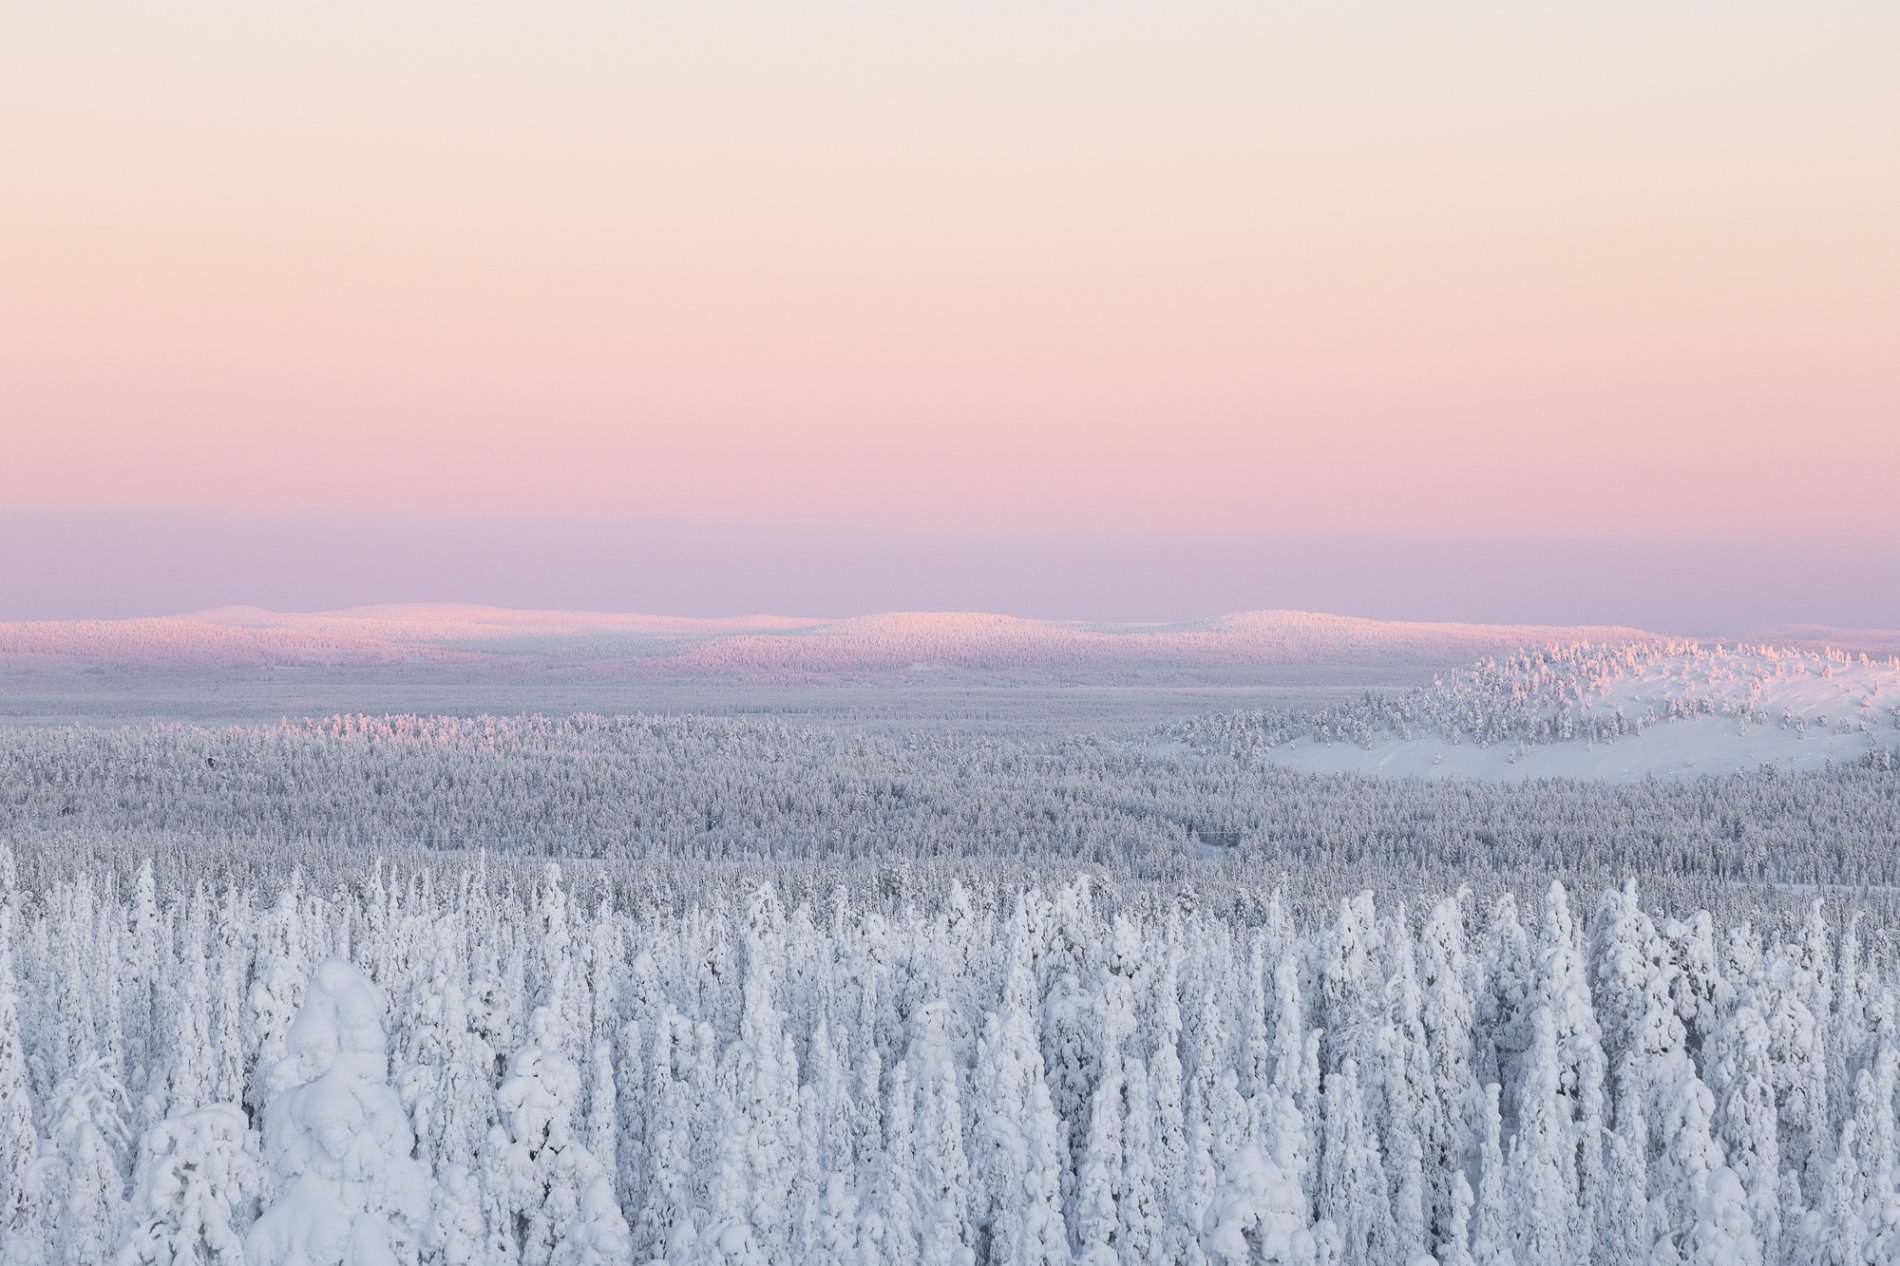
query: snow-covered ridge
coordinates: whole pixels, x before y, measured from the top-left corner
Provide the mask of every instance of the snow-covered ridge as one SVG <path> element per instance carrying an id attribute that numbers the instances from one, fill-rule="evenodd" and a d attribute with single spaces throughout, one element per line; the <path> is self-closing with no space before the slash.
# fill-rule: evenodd
<path id="1" fill-rule="evenodd" d="M 941 680 L 1112 682 L 1179 680 L 1242 681 L 1262 667 L 1387 663 L 1451 665 L 1523 645 L 1652 642 L 1656 636 L 1633 629 L 1392 622 L 1292 611 L 1261 611 L 1172 624 L 1113 624 L 1030 619 L 985 613 L 894 613 L 835 620 L 761 615 L 712 620 L 564 611 L 518 611 L 466 606 L 392 606 L 319 613 L 279 613 L 241 606 L 176 617 L 115 621 L 59 621 L 0 624 L 0 668 L 83 669 L 431 666 L 501 670 L 552 664 L 612 676 L 790 682 L 952 675 Z"/>
<path id="2" fill-rule="evenodd" d="M 1201 746 L 1259 743 L 1276 759 L 1310 770 L 1485 776 L 1633 776 L 1751 769 L 1767 762 L 1802 769 L 1860 757 L 1872 749 L 1900 746 L 1900 658 L 1787 646 L 1653 641 L 1524 650 L 1439 679 L 1429 688 L 1365 699 L 1304 717 L 1213 718 L 1184 726 L 1189 740 Z"/>

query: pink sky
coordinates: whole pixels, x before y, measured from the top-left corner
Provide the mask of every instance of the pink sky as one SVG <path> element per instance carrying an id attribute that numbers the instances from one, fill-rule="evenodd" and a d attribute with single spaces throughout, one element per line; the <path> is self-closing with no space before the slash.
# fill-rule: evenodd
<path id="1" fill-rule="evenodd" d="M 623 5 L 185 3 L 161 6 L 15 5 L 0 45 L 0 509 L 652 518 L 936 533 L 1216 533 L 1900 543 L 1900 73 L 1900 8 L 1892 5 L 1387 3 Z"/>

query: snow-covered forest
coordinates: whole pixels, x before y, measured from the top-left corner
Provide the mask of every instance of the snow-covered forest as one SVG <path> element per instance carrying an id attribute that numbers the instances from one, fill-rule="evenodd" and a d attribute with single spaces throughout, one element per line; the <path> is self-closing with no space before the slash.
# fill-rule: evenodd
<path id="1" fill-rule="evenodd" d="M 1220 898 L 1096 878 L 1042 891 L 956 883 L 832 890 L 790 904 L 769 885 L 644 883 L 402 863 L 342 883 L 294 873 L 270 894 L 209 870 L 160 882 L 151 868 L 23 887 L 12 855 L 0 854 L 0 1230 L 7 1262 L 85 1263 L 1080 1262 L 1659 1262 L 1888 1261 L 1900 1253 L 1900 979 L 1889 940 L 1821 904 L 1752 922 L 1653 916 L 1635 887 L 1481 901 L 1464 892 L 1409 906 L 1357 895 L 1322 915 L 1296 913 L 1285 891 L 1227 890 Z"/>
<path id="2" fill-rule="evenodd" d="M 686 886 L 696 865 L 747 866 L 774 883 L 856 884 L 859 869 L 899 865 L 945 873 L 976 865 L 996 880 L 1031 885 L 1079 867 L 1169 884 L 1294 876 L 1291 899 L 1332 901 L 1365 887 L 1419 901 L 1463 885 L 1533 897 L 1554 878 L 1591 889 L 1638 877 L 1653 900 L 1717 912 L 1760 901 L 1763 886 L 1843 885 L 1883 920 L 1900 886 L 1900 783 L 1893 748 L 1873 747 L 1852 761 L 1815 772 L 1636 780 L 1437 781 L 1301 773 L 1275 763 L 1251 714 L 1208 719 L 1187 743 L 1172 729 L 1126 736 L 968 728 L 812 725 L 768 717 L 344 717 L 268 725 L 15 728 L 0 747 L 0 825 L 34 887 L 85 867 L 130 871 L 149 857 L 166 877 L 217 868 L 274 889 L 291 866 L 356 874 L 376 855 L 493 853 L 673 866 Z"/>
<path id="3" fill-rule="evenodd" d="M 1900 778 L 1889 664 L 1839 654 L 1684 645 L 1550 649 L 1485 662 L 1432 688 L 1304 713 L 1203 709 L 1191 719 L 1065 728 L 974 703 L 924 724 L 896 693 L 832 715 L 330 715 L 278 722 L 12 725 L 0 747 L 0 1266 L 549 1266 L 586 1263 L 1337 1264 L 1900 1262 Z M 1623 749 L 1665 730 L 1698 745 L 1750 727 L 1841 741 L 1842 759 L 1690 777 L 1418 778 L 1303 770 L 1281 759 L 1294 744 Z"/>

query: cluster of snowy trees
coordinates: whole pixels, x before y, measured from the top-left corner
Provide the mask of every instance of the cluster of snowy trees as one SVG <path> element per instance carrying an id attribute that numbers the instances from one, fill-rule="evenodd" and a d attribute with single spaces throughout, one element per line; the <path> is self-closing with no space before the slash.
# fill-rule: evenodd
<path id="1" fill-rule="evenodd" d="M 1453 744 L 1532 745 L 1571 741 L 1607 743 L 1666 722 L 1705 717 L 1724 717 L 1743 730 L 1768 726 L 1866 735 L 1870 746 L 1892 746 L 1900 736 L 1900 703 L 1891 689 L 1900 660 L 1873 661 L 1866 653 L 1662 640 L 1612 644 L 1552 645 L 1493 658 L 1410 691 L 1369 693 L 1360 699 L 1307 712 L 1258 710 L 1247 714 L 1189 718 L 1174 731 L 1197 748 L 1231 747 L 1237 737 L 1268 748 L 1299 738 L 1369 746 L 1379 739 L 1431 737 Z M 1800 685 L 1833 680 L 1842 673 L 1836 706 L 1816 705 Z"/>
<path id="2" fill-rule="evenodd" d="M 272 889 L 247 889 L 213 867 L 175 883 L 153 870 L 27 883 L 0 849 L 0 1261 L 58 1266 L 685 1263 L 1192 1263 L 1668 1263 L 1877 1262 L 1900 1258 L 1900 978 L 1888 942 L 1816 901 L 1793 918 L 1672 918 L 1646 910 L 1633 885 L 1574 898 L 1557 884 L 1533 901 L 1456 894 L 1408 906 L 1356 894 L 1318 914 L 1280 891 L 1216 903 L 1142 884 L 1083 879 L 1046 894 L 949 880 L 891 896 L 842 889 L 788 906 L 777 890 L 709 880 L 693 891 L 487 870 L 418 864 L 324 889 L 293 872 Z"/>

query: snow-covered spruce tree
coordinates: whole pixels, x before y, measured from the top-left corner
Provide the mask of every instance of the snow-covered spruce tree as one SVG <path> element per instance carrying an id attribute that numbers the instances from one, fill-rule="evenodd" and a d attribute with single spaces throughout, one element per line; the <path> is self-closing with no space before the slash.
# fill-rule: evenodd
<path id="1" fill-rule="evenodd" d="M 411 1017 L 408 1046 L 397 1085 L 417 1135 L 417 1153 L 438 1175 L 453 1166 L 473 1170 L 479 1145 L 485 1137 L 494 1111 L 490 1077 L 494 1055 L 470 1021 L 468 991 L 459 965 L 454 924 L 445 920 L 435 928 L 434 946 L 425 968 L 416 972 L 406 1008 Z"/>
<path id="2" fill-rule="evenodd" d="M 774 1260 L 764 1250 L 752 1218 L 753 1197 L 747 1186 L 751 1167 L 744 1115 L 725 1086 L 719 1088 L 719 1126 L 713 1144 L 715 1158 L 709 1175 L 706 1202 L 706 1225 L 694 1241 L 694 1251 L 680 1266 L 766 1266 Z"/>
<path id="3" fill-rule="evenodd" d="M 1573 1195 L 1565 1236 L 1574 1260 L 1588 1261 L 1605 1197 L 1605 1177 L 1602 1141 L 1607 1127 L 1605 1106 L 1607 1060 L 1594 1010 L 1580 938 L 1569 910 L 1568 895 L 1560 882 L 1553 882 L 1547 891 L 1539 950 L 1539 1001 L 1552 1022 L 1557 1062 L 1557 1108 L 1560 1129 L 1566 1138 L 1563 1160 L 1566 1180 Z"/>
<path id="4" fill-rule="evenodd" d="M 1606 1154 L 1612 1197 L 1604 1204 L 1604 1218 L 1595 1237 L 1599 1262 L 1648 1261 L 1655 1246 L 1652 1227 L 1656 1220 L 1649 1192 L 1649 1159 L 1651 1144 L 1646 1104 L 1647 1090 L 1641 1053 L 1633 1050 L 1623 1054 L 1617 1080 L 1616 1130 L 1610 1136 Z"/>
<path id="5" fill-rule="evenodd" d="M 1139 1059 L 1131 1058 L 1125 1061 L 1127 1115 L 1124 1126 L 1124 1151 L 1123 1196 L 1118 1210 L 1123 1255 L 1130 1261 L 1153 1261 L 1159 1256 L 1164 1238 L 1166 1212 L 1156 1168 L 1155 1141 L 1157 1135 L 1153 1087 L 1146 1067 Z"/>
<path id="6" fill-rule="evenodd" d="M 22 1040 L 24 1032 L 12 957 L 13 917 L 9 892 L 0 892 L 0 1265 L 25 1266 L 40 1259 L 41 1230 L 37 1206 L 39 1141 L 31 1105 L 27 1065 Z M 4 854 L 10 868 L 11 854 Z"/>
<path id="7" fill-rule="evenodd" d="M 1715 1098 L 1714 1132 L 1742 1188 L 1765 1261 L 1778 1260 L 1781 1235 L 1781 1170 L 1779 1133 L 1777 1129 L 1774 1074 L 1769 1055 L 1769 1032 L 1760 1014 L 1750 1002 L 1743 1002 L 1731 1011 L 1716 1034 L 1709 1066 L 1710 1088 Z"/>
<path id="8" fill-rule="evenodd" d="M 1875 1258 L 1900 1256 L 1900 1154 L 1900 1121 L 1896 1120 L 1896 1091 L 1900 1078 L 1900 1051 L 1893 1043 L 1894 1018 L 1892 1008 L 1900 1003 L 1890 992 L 1870 1007 L 1870 1013 L 1877 1015 L 1878 1036 L 1874 1039 L 1872 1067 L 1862 1069 L 1857 1079 L 1855 1115 L 1857 1138 L 1865 1139 L 1862 1173 L 1866 1220 L 1876 1247 Z"/>
<path id="9" fill-rule="evenodd" d="M 1126 1081 L 1117 1039 L 1111 1033 L 1105 1040 L 1111 1044 L 1093 1098 L 1089 1114 L 1090 1124 L 1076 1177 L 1072 1219 L 1079 1266 L 1107 1266 L 1120 1260 L 1122 1227 L 1119 1207 L 1126 1194 L 1123 1190 L 1125 1166 Z"/>
<path id="10" fill-rule="evenodd" d="M 783 918 L 775 895 L 767 888 L 754 894 L 748 915 L 739 1040 L 728 1049 L 721 1067 L 721 1085 L 737 1112 L 745 1148 L 747 1216 L 762 1250 L 774 1261 L 786 1254 L 796 1171 L 798 1108 L 797 1103 L 798 1073 L 796 1059 L 777 1002 L 777 974 L 783 954 Z"/>
<path id="11" fill-rule="evenodd" d="M 1661 1151 L 1649 1173 L 1660 1198 L 1661 1220 L 1651 1231 L 1661 1241 L 1658 1250 L 1692 1266 L 1756 1266 L 1763 1261 L 1762 1246 L 1754 1228 L 1746 1194 L 1711 1134 L 1714 1098 L 1694 1072 L 1686 1053 L 1675 1049 L 1656 1061 L 1650 1074 L 1658 1113 L 1654 1132 Z"/>
<path id="12" fill-rule="evenodd" d="M 1321 1034 L 1321 1065 L 1328 1070 L 1342 1069 L 1348 1059 L 1361 1068 L 1376 1067 L 1374 1047 L 1380 1023 L 1378 999 L 1371 984 L 1382 945 L 1371 893 L 1362 893 L 1342 903 L 1339 917 L 1326 941 L 1321 973 L 1319 1003 L 1330 1020 Z"/>
<path id="13" fill-rule="evenodd" d="M 130 924 L 120 997 L 125 1054 L 130 1074 L 127 1085 L 135 1099 L 147 1093 L 147 1077 L 153 1072 L 165 1072 L 165 1061 L 159 1058 L 168 1024 L 165 965 L 160 963 L 161 941 L 164 935 L 150 858 L 142 863 L 134 882 Z"/>
<path id="14" fill-rule="evenodd" d="M 1221 1172 L 1248 1140 L 1251 1123 L 1248 1105 L 1239 1093 L 1238 1076 L 1229 1044 L 1229 1030 L 1223 1022 L 1214 990 L 1210 989 L 1203 996 L 1200 1031 L 1205 1047 L 1195 1070 L 1191 1090 L 1192 1099 L 1200 1106 L 1199 1124 L 1204 1127 L 1197 1145 L 1202 1151 L 1196 1163 L 1206 1165 L 1205 1181 L 1209 1192 Z M 1197 1216 L 1205 1217 L 1205 1204 L 1197 1208 Z"/>
<path id="15" fill-rule="evenodd" d="M 218 916 L 215 970 L 216 1002 L 208 1055 L 212 1068 L 210 1101 L 235 1105 L 244 1102 L 247 1076 L 246 1015 L 243 986 L 250 968 L 250 947 L 245 939 L 238 894 L 227 884 Z"/>
<path id="16" fill-rule="evenodd" d="M 1512 1247 L 1512 1229 L 1506 1182 L 1505 1161 L 1501 1135 L 1500 1088 L 1496 1082 L 1486 1086 L 1482 1112 L 1478 1166 L 1479 1183 L 1470 1230 L 1470 1257 L 1476 1266 L 1507 1266 L 1515 1260 Z M 1627 1260 L 1640 1261 L 1644 1258 L 1640 1255 Z"/>
<path id="17" fill-rule="evenodd" d="M 1147 1040 L 1153 1114 L 1153 1151 L 1156 1173 L 1157 1205 L 1162 1214 L 1156 1247 L 1162 1261 L 1179 1262 L 1186 1260 L 1190 1237 L 1198 1238 L 1198 1232 L 1182 1215 L 1188 1205 L 1187 1175 L 1188 1159 L 1182 1063 L 1179 1048 L 1182 1025 L 1177 991 L 1178 969 L 1177 950 L 1171 946 L 1163 951 L 1163 959 L 1153 984 Z"/>
<path id="18" fill-rule="evenodd" d="M 618 1104 L 614 1115 L 620 1151 L 615 1171 L 618 1198 L 623 1209 L 638 1211 L 644 1200 L 651 1107 L 647 1099 L 648 1072 L 647 1045 L 656 1013 L 642 1008 L 641 1015 L 624 1022 L 617 1037 L 619 1052 L 619 1073 L 615 1080 Z"/>
<path id="19" fill-rule="evenodd" d="M 1207 1262 L 1214 1266 L 1306 1266 L 1317 1261 L 1321 1245 L 1309 1223 L 1304 1199 L 1269 1154 L 1251 1142 L 1240 1149 L 1226 1168 L 1211 1200 L 1200 1242 Z"/>
<path id="20" fill-rule="evenodd" d="M 88 877 L 57 897 L 60 910 L 50 936 L 57 947 L 47 961 L 54 996 L 40 1000 L 42 1016 L 51 1022 L 53 1043 L 49 1050 L 42 1042 L 38 1069 L 40 1087 L 48 1097 L 71 1070 L 99 1055 L 106 1046 L 108 1032 L 116 1036 L 120 1029 L 113 990 L 100 988 L 101 981 L 115 981 L 119 972 L 109 960 L 117 951 L 117 918 L 103 918 L 93 883 Z"/>
<path id="21" fill-rule="evenodd" d="M 1868 1254 L 1870 1236 L 1858 1190 L 1858 1161 L 1854 1121 L 1846 1121 L 1817 1207 L 1804 1214 L 1789 1233 L 1787 1260 L 1800 1266 L 1858 1266 L 1872 1260 Z"/>
<path id="22" fill-rule="evenodd" d="M 149 1127 L 139 1146 L 125 1242 L 117 1258 L 118 1266 L 244 1266 L 243 1235 L 255 1218 L 264 1180 L 257 1139 L 242 1111 L 233 1105 L 219 1104 L 178 1113 Z"/>
<path id="23" fill-rule="evenodd" d="M 572 1262 L 613 1261 L 612 1245 L 628 1246 L 631 1240 L 602 1167 L 583 1144 L 574 1125 L 582 1083 L 578 1069 L 562 1055 L 558 1032 L 565 1022 L 550 1008 L 539 1008 L 529 1026 L 538 1042 L 520 1049 L 510 1061 L 508 1076 L 497 1093 L 499 1123 L 492 1129 L 482 1169 L 491 1207 L 490 1233 L 505 1261 L 534 1266 Z M 592 1190 L 597 1186 L 607 1193 L 604 1199 Z"/>
<path id="24" fill-rule="evenodd" d="M 1530 939 L 1519 920 L 1515 898 L 1507 891 L 1496 901 L 1483 937 L 1479 973 L 1484 987 L 1478 999 L 1475 1050 L 1477 1075 L 1483 1084 L 1514 1082 L 1517 1061 L 1530 1042 L 1530 1015 L 1535 1006 L 1536 989 L 1534 959 Z M 1507 1135 L 1515 1106 L 1507 1100 L 1504 1105 Z"/>
<path id="25" fill-rule="evenodd" d="M 272 911 L 263 922 L 248 1001 L 248 1044 L 252 1075 L 245 1102 L 257 1115 L 288 1086 L 275 1080 L 280 1073 L 289 1075 L 295 1066 L 287 1059 L 286 1036 L 296 1015 L 309 973 L 303 923 L 305 912 L 302 907 L 303 878 L 300 871 L 293 871 Z"/>
<path id="26" fill-rule="evenodd" d="M 915 1058 L 919 1070 L 916 1171 L 919 1260 L 922 1266 L 969 1266 L 975 1260 L 969 1232 L 969 1174 L 958 1066 L 948 1030 L 947 1006 L 932 1003 L 920 1016 L 920 1037 Z"/>
<path id="27" fill-rule="evenodd" d="M 211 1065 L 211 1002 L 201 929 L 187 928 L 183 986 L 175 992 L 171 1020 L 172 1037 L 164 1056 L 165 1068 L 162 1080 L 155 1078 L 147 1093 L 149 1115 L 158 1120 L 212 1103 L 214 1070 Z"/>
<path id="28" fill-rule="evenodd" d="M 580 1206 L 552 1256 L 552 1266 L 619 1266 L 630 1259 L 631 1245 L 629 1231 L 623 1215 L 615 1201 L 611 1187 L 604 1179 L 596 1179 L 583 1191 Z"/>
<path id="29" fill-rule="evenodd" d="M 1399 1250 L 1407 1259 L 1425 1254 L 1431 1242 L 1423 1160 L 1426 1130 L 1435 1128 L 1440 1114 L 1421 1017 L 1421 1003 L 1411 938 L 1405 934 L 1403 915 L 1391 924 L 1385 938 L 1388 950 L 1383 1020 L 1374 1043 L 1377 1075 L 1382 1093 L 1382 1133 L 1392 1199 L 1394 1231 Z"/>
<path id="30" fill-rule="evenodd" d="M 695 1037 L 692 1024 L 673 1010 L 670 1004 L 663 1004 L 657 1020 L 648 1095 L 646 1137 L 648 1148 L 642 1204 L 635 1225 L 634 1250 L 637 1260 L 650 1261 L 672 1256 L 677 1238 L 693 1234 L 690 1142 L 693 1126 Z"/>
<path id="31" fill-rule="evenodd" d="M 1420 1130 L 1424 1149 L 1423 1163 L 1427 1179 L 1430 1227 L 1435 1243 L 1444 1244 L 1454 1239 L 1447 1226 L 1458 1199 L 1457 1182 L 1477 1147 L 1484 1099 L 1472 1068 L 1472 1032 L 1474 1009 L 1469 981 L 1471 970 L 1464 928 L 1465 891 L 1437 902 L 1420 935 L 1419 966 L 1423 995 L 1419 1017 L 1424 1033 L 1433 1088 L 1429 1115 Z"/>
<path id="32" fill-rule="evenodd" d="M 979 1044 L 975 1090 L 986 1147 L 986 1187 L 991 1203 L 986 1220 L 987 1260 L 1003 1266 L 1048 1266 L 1069 1261 L 1070 1252 L 1060 1193 L 1062 1139 L 1045 1079 L 1041 1049 L 1035 1035 L 1035 992 L 1030 960 L 1030 934 L 1021 908 L 1012 920 L 1011 942 L 1001 1010 L 989 1017 Z"/>
<path id="33" fill-rule="evenodd" d="M 1349 1059 L 1340 1069 L 1326 1076 L 1323 1103 L 1325 1117 L 1318 1199 L 1320 1252 L 1323 1259 L 1345 1263 L 1400 1261 L 1389 1192 L 1375 1134 L 1366 1119 L 1357 1063 Z"/>
<path id="34" fill-rule="evenodd" d="M 1083 955 L 1074 933 L 1074 919 L 1058 917 L 1056 927 L 1066 933 L 1061 942 L 1068 951 L 1063 956 L 1070 967 L 1051 977 L 1042 1005 L 1039 1036 L 1052 1106 L 1062 1128 L 1059 1134 L 1063 1200 L 1067 1209 L 1075 1207 L 1075 1183 L 1087 1145 L 1093 1090 L 1099 1077 L 1101 1018 L 1095 1014 L 1097 992 L 1085 987 L 1073 966 Z"/>
<path id="35" fill-rule="evenodd" d="M 612 1043 L 603 1039 L 593 1044 L 587 1068 L 587 1114 L 585 1140 L 589 1151 L 600 1164 L 615 1195 L 614 1204 L 619 1205 L 618 1188 L 625 1183 L 618 1173 L 620 1152 L 619 1123 L 619 1098 L 614 1071 Z"/>
<path id="36" fill-rule="evenodd" d="M 885 1114 L 886 1135 L 869 1188 L 870 1198 L 865 1202 L 863 1236 L 877 1260 L 895 1266 L 915 1266 L 920 1261 L 919 1150 L 914 1118 L 915 1096 L 908 1063 L 900 1060 L 891 1072 L 888 1110 Z"/>
<path id="37" fill-rule="evenodd" d="M 1835 965 L 1830 930 L 1820 898 L 1813 900 L 1799 939 L 1777 954 L 1769 970 L 1780 986 L 1780 1005 L 1770 1018 L 1771 1031 L 1786 1044 L 1776 1059 L 1793 1092 L 1783 1104 L 1796 1133 L 1786 1161 L 1797 1168 L 1809 1193 L 1818 1198 L 1834 1180 L 1832 1158 L 1841 1115 L 1834 1111 L 1836 1100 L 1851 1092 L 1851 1087 L 1829 1084 L 1827 1038 L 1833 1006 Z"/>
<path id="38" fill-rule="evenodd" d="M 1514 1250 L 1521 1261 L 1558 1263 L 1569 1261 L 1572 1211 L 1575 1207 L 1573 1148 L 1561 1084 L 1554 1022 L 1549 1007 L 1539 1006 L 1533 1017 L 1531 1045 L 1522 1056 L 1523 1069 L 1517 1095 L 1516 1133 L 1512 1140 L 1509 1165 Z"/>
<path id="39" fill-rule="evenodd" d="M 542 1050 L 558 1055 L 578 1067 L 583 1059 L 588 1025 L 584 965 L 574 950 L 569 897 L 559 864 L 550 863 L 532 897 L 532 915 L 535 935 L 530 945 L 530 975 L 527 983 L 532 995 L 540 1000 L 538 1010 L 546 1014 L 535 1040 Z M 577 1097 L 571 1108 L 578 1118 L 585 1104 Z"/>
<path id="40" fill-rule="evenodd" d="M 40 1182 L 50 1262 L 58 1266 L 100 1266 L 111 1258 L 123 1212 L 123 1182 L 119 1166 L 126 1141 L 124 1090 L 104 1062 L 92 1056 L 70 1071 L 53 1093 L 49 1114 L 49 1136 L 42 1148 Z"/>
<path id="41" fill-rule="evenodd" d="M 265 1153 L 275 1198 L 245 1237 L 245 1260 L 253 1266 L 403 1266 L 418 1260 L 430 1195 L 427 1173 L 412 1157 L 415 1139 L 396 1092 L 388 1083 L 383 997 L 355 967 L 334 958 L 319 965 L 308 982 L 303 1003 L 284 1034 L 281 1063 L 268 1074 L 269 1083 L 283 1087 L 264 1112 Z"/>

